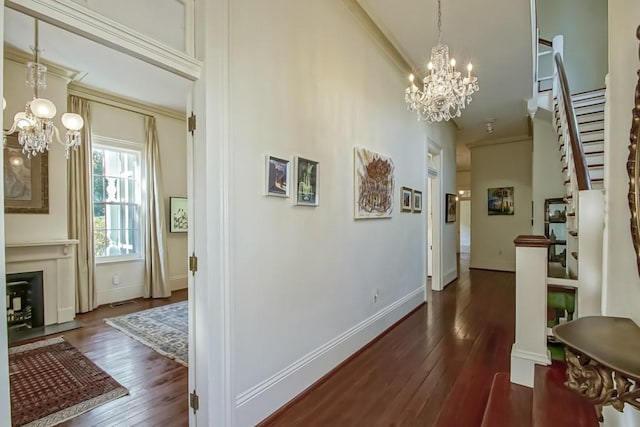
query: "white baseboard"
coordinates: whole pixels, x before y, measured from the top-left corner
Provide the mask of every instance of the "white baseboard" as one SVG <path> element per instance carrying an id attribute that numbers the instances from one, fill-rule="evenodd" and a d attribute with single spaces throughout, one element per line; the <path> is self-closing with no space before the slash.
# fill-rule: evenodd
<path id="1" fill-rule="evenodd" d="M 515 272 L 515 259 L 512 261 L 503 260 L 499 259 L 481 259 L 474 257 L 472 252 L 471 259 L 470 268 L 493 270 L 500 271 Z"/>
<path id="2" fill-rule="evenodd" d="M 443 288 L 457 279 L 457 269 L 455 266 L 454 268 L 447 272 L 443 277 Z"/>
<path id="3" fill-rule="evenodd" d="M 189 275 L 186 274 L 182 275 L 178 275 L 169 277 L 169 280 L 170 290 L 173 291 L 184 289 L 188 288 L 188 276 Z"/>
<path id="4" fill-rule="evenodd" d="M 412 310 L 424 302 L 424 287 L 421 286 L 409 294 L 371 316 L 338 336 L 297 360 L 290 365 L 253 387 L 243 392 L 236 397 L 236 424 L 242 426 L 254 425 L 263 420 L 275 411 L 288 402 L 388 328 Z"/>
<path id="5" fill-rule="evenodd" d="M 532 388 L 534 387 L 535 369 L 535 364 L 546 366 L 551 364 L 551 359 L 549 351 L 547 349 L 546 354 L 541 354 L 519 349 L 517 349 L 515 343 L 512 347 L 511 356 L 511 361 L 510 378 L 512 383 Z"/>
<path id="6" fill-rule="evenodd" d="M 143 295 L 143 285 L 142 284 L 138 285 L 117 287 L 112 289 L 107 289 L 97 290 L 97 301 L 98 305 L 107 304 L 142 297 Z"/>

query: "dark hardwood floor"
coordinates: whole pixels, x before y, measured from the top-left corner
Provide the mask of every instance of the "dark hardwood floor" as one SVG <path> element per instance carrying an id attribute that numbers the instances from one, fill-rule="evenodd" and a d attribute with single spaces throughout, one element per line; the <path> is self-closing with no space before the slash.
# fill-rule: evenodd
<path id="1" fill-rule="evenodd" d="M 494 375 L 498 372 L 509 372 L 511 346 L 514 340 L 514 318 L 515 274 L 509 273 L 468 269 L 468 256 L 463 254 L 460 262 L 459 279 L 441 292 L 430 292 L 428 303 L 421 307 L 359 355 L 278 414 L 263 424 L 270 426 L 417 426 L 467 427 L 480 426 Z"/>
<path id="2" fill-rule="evenodd" d="M 462 255 L 458 278 L 442 292 L 430 292 L 428 303 L 418 309 L 351 361 L 265 424 L 271 426 L 480 426 L 494 375 L 498 372 L 508 372 L 511 346 L 514 339 L 514 274 L 468 269 L 468 258 Z M 102 321 L 106 318 L 187 299 L 187 291 L 178 291 L 168 300 L 140 300 L 136 303 L 113 308 L 107 306 L 77 317 L 85 326 L 81 329 L 65 332 L 64 337 L 130 391 L 130 395 L 106 404 L 67 422 L 62 426 L 188 426 L 187 383 L 187 369 L 110 327 Z"/>
<path id="3" fill-rule="evenodd" d="M 185 300 L 187 299 L 187 290 L 174 291 L 170 298 L 148 300 L 138 299 L 135 303 L 123 305 L 118 307 L 102 306 L 92 312 L 79 315 L 75 318 L 84 324 L 83 328 L 45 337 L 63 336 L 70 343 L 130 391 L 129 395 L 105 404 L 60 425 L 69 426 L 188 426 L 188 372 L 187 368 L 160 354 L 104 323 L 103 319 Z"/>

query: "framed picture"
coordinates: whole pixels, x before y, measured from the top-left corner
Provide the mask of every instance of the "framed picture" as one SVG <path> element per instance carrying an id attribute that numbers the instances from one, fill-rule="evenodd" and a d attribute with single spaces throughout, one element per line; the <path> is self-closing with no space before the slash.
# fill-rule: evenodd
<path id="1" fill-rule="evenodd" d="M 361 219 L 390 218 L 393 208 L 394 176 L 394 166 L 393 162 L 390 158 L 362 148 L 354 148 L 354 182 L 355 186 L 354 193 L 354 218 Z"/>
<path id="2" fill-rule="evenodd" d="M 49 213 L 48 180 L 48 155 L 46 151 L 30 158 L 22 152 L 22 148 L 17 139 L 17 132 L 7 136 L 4 148 L 4 193 L 5 213 Z"/>
<path id="3" fill-rule="evenodd" d="M 405 187 L 401 187 L 401 193 L 400 191 L 401 201 L 401 212 L 410 212 L 412 211 L 412 207 L 413 191 L 411 188 Z"/>
<path id="4" fill-rule="evenodd" d="M 318 170 L 319 162 L 299 157 L 295 157 L 296 195 L 296 204 L 304 206 L 318 206 Z"/>
<path id="5" fill-rule="evenodd" d="M 188 230 L 188 219 L 187 202 L 187 198 L 181 197 L 170 197 L 170 214 L 169 218 L 170 226 L 170 232 L 175 233 L 186 233 Z"/>
<path id="6" fill-rule="evenodd" d="M 286 159 L 275 157 L 276 156 L 266 155 L 266 195 L 280 197 L 289 197 L 290 161 Z"/>
<path id="7" fill-rule="evenodd" d="M 448 193 L 446 195 L 445 207 L 446 211 L 445 213 L 446 223 L 451 223 L 456 221 L 456 195 Z"/>
<path id="8" fill-rule="evenodd" d="M 412 209 L 413 213 L 421 213 L 422 211 L 423 201 L 422 196 L 422 192 L 414 189 L 413 194 L 413 202 Z"/>
<path id="9" fill-rule="evenodd" d="M 500 188 L 488 188 L 488 215 L 514 215 L 514 187 L 504 187 Z"/>

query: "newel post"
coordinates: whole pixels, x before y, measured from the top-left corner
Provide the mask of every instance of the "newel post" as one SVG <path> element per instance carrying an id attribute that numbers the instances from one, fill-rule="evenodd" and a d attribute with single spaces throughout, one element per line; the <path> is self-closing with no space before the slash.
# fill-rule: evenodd
<path id="1" fill-rule="evenodd" d="M 552 362 L 547 348 L 546 327 L 547 293 L 547 255 L 550 242 L 545 236 L 521 235 L 514 240 L 516 248 L 516 282 L 515 325 L 515 342 L 512 347 L 511 358 L 511 382 L 533 388 L 534 380 L 535 364 L 548 365 Z"/>

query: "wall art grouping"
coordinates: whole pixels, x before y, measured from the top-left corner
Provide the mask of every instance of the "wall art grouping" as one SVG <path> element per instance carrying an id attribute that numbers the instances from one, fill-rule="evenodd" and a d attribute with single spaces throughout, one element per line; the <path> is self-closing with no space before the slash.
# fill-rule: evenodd
<path id="1" fill-rule="evenodd" d="M 294 165 L 295 169 L 293 175 L 295 179 L 293 186 L 295 193 L 295 204 L 303 206 L 318 206 L 319 202 L 318 188 L 319 180 L 319 162 L 301 157 L 295 157 Z M 288 159 L 267 155 L 265 168 L 266 172 L 266 176 L 265 180 L 266 184 L 265 194 L 268 196 L 273 196 L 286 198 L 290 197 L 291 161 Z"/>
<path id="2" fill-rule="evenodd" d="M 401 207 L 401 212 L 406 212 L 421 213 L 423 204 L 422 197 L 422 191 L 412 189 L 408 187 L 403 186 L 400 193 Z"/>
<path id="3" fill-rule="evenodd" d="M 354 200 L 355 210 L 354 215 L 356 219 L 390 218 L 393 208 L 394 174 L 394 166 L 393 161 L 389 158 L 363 148 L 354 148 L 355 189 L 354 194 Z"/>

